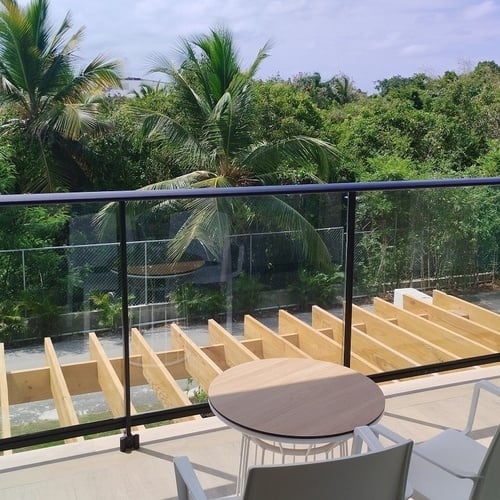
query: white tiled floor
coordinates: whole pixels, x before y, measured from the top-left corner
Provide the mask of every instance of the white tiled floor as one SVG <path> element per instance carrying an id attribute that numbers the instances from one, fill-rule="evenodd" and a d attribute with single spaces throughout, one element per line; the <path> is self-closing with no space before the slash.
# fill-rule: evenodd
<path id="1" fill-rule="evenodd" d="M 219 422 L 214 416 L 194 423 L 187 422 L 141 431 L 141 449 L 128 454 L 119 452 L 119 436 L 114 436 L 0 457 L 0 496 L 1 500 L 136 499 L 164 500 L 177 498 L 172 461 L 175 455 L 188 455 L 194 464 L 202 483 L 211 497 L 234 492 L 240 449 L 240 435 Z M 458 373 L 437 375 L 410 381 L 393 382 L 382 385 L 386 398 L 386 411 L 381 421 L 401 434 L 419 441 L 426 439 L 446 427 L 464 427 L 474 379 L 489 378 L 500 385 L 500 367 L 486 367 Z M 481 397 L 476 434 L 481 437 L 500 423 L 500 401 L 486 395 Z"/>

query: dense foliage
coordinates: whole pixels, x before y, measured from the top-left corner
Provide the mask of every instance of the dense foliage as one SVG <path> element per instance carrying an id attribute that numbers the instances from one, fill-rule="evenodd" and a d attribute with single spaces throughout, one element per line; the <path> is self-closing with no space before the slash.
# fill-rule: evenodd
<path id="1" fill-rule="evenodd" d="M 74 53 L 83 34 L 82 29 L 68 37 L 71 26 L 69 15 L 57 28 L 50 25 L 48 18 L 48 0 L 33 0 L 23 9 L 15 0 L 1 0 L 0 15 L 0 94 L 7 117 L 3 122 L 2 135 L 12 133 L 11 138 L 20 149 L 15 159 L 18 171 L 17 189 L 24 191 L 53 191 L 70 186 L 76 189 L 86 187 L 86 168 L 83 156 L 85 146 L 83 137 L 103 126 L 99 119 L 96 91 L 112 86 L 120 85 L 116 62 L 106 62 L 100 55 L 79 72 L 74 70 Z M 29 152 L 26 158 L 25 149 Z"/>
<path id="2" fill-rule="evenodd" d="M 182 42 L 182 63 L 177 67 L 161 57 L 152 71 L 165 74 L 171 81 L 170 93 L 165 93 L 166 98 L 171 98 L 170 106 L 150 109 L 140 105 L 136 115 L 141 121 L 145 140 L 174 157 L 183 174 L 178 176 L 161 180 L 143 189 L 213 188 L 240 187 L 273 182 L 281 165 L 316 165 L 317 169 L 330 170 L 338 160 L 338 153 L 330 143 L 305 134 L 288 134 L 275 139 L 262 138 L 257 142 L 254 131 L 256 114 L 256 104 L 254 96 L 254 76 L 262 60 L 268 56 L 266 45 L 261 49 L 248 69 L 242 70 L 231 33 L 220 27 L 206 35 Z M 147 226 L 147 216 L 157 219 L 163 214 L 167 225 L 170 213 L 183 210 L 188 216 L 177 232 L 169 250 L 171 260 L 179 260 L 194 241 L 198 241 L 216 258 L 221 260 L 228 236 L 249 227 L 270 228 L 293 231 L 303 234 L 302 249 L 308 260 L 326 268 L 330 259 L 327 249 L 311 224 L 294 208 L 276 197 L 269 196 L 256 199 L 251 197 L 188 200 L 182 204 L 177 200 L 170 203 L 164 200 L 147 209 L 141 225 Z M 103 229 L 114 220 L 113 204 L 99 214 L 98 223 Z"/>

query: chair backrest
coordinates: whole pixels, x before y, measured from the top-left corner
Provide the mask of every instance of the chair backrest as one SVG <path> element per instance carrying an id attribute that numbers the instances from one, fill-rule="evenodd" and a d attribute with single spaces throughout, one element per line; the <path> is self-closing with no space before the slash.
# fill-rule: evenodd
<path id="1" fill-rule="evenodd" d="M 401 500 L 405 498 L 405 490 L 413 442 L 409 440 L 391 447 L 358 455 L 325 461 L 266 466 L 254 466 L 249 470 L 243 498 L 247 500 L 318 500 L 335 498 L 337 500 Z"/>
<path id="2" fill-rule="evenodd" d="M 478 473 L 479 478 L 474 485 L 470 496 L 471 500 L 498 500 L 500 497 L 500 426 L 499 426 L 489 446 Z"/>

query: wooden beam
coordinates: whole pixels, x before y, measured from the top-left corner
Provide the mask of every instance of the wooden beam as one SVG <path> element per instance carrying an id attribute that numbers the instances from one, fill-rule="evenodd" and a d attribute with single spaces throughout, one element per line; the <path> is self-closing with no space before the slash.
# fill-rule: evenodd
<path id="1" fill-rule="evenodd" d="M 1 436 L 3 438 L 7 438 L 11 436 L 11 431 L 9 409 L 9 395 L 7 379 L 7 374 L 4 348 L 4 344 L 0 342 L 0 404 L 2 421 Z M 10 450 L 4 451 L 4 455 L 11 454 Z"/>
<path id="2" fill-rule="evenodd" d="M 187 395 L 181 389 L 176 381 L 157 355 L 147 343 L 144 338 L 136 328 L 132 328 L 131 333 L 131 342 L 133 354 L 141 354 L 143 363 L 142 368 L 146 379 L 156 393 L 163 406 L 167 408 L 190 405 L 191 403 Z M 198 417 L 187 417 L 186 420 L 191 420 L 199 418 Z"/>
<path id="3" fill-rule="evenodd" d="M 44 340 L 45 355 L 50 374 L 50 386 L 56 408 L 61 426 L 66 426 L 77 425 L 79 423 L 63 373 L 58 361 L 51 339 L 47 337 Z M 66 442 L 79 442 L 83 441 L 83 437 L 79 437 L 67 439 Z"/>
<path id="4" fill-rule="evenodd" d="M 358 328 L 354 326 L 351 329 L 352 346 L 351 353 L 351 367 L 360 372 L 366 374 L 370 374 L 399 367 L 401 363 L 401 359 L 395 357 L 393 352 L 386 349 L 384 345 L 371 338 Z M 313 306 L 312 311 L 312 324 L 314 328 L 330 329 L 335 339 L 339 339 L 339 343 L 343 343 L 344 331 L 344 324 L 341 319 L 327 311 L 317 306 Z"/>
<path id="5" fill-rule="evenodd" d="M 36 401 L 45 400 L 52 398 L 52 394 L 50 390 L 50 372 L 48 367 L 39 368 L 13 371 L 7 373 L 7 379 L 9 391 L 9 401 L 11 405 L 23 403 L 28 403 Z"/>
<path id="6" fill-rule="evenodd" d="M 225 354 L 224 345 L 220 344 L 213 344 L 205 346 L 199 346 L 200 350 L 214 362 L 220 369 L 224 371 L 225 369 L 229 368 L 226 361 Z M 186 368 L 187 377 L 190 377 L 190 375 Z"/>
<path id="7" fill-rule="evenodd" d="M 49 369 L 45 367 L 32 369 L 22 370 L 9 372 L 7 376 L 10 393 L 10 403 L 15 404 L 26 403 L 48 399 L 52 397 L 50 390 L 50 380 Z M 70 393 L 72 395 L 78 395 L 101 391 L 97 376 L 97 361 L 84 361 L 60 365 Z M 110 360 L 115 370 L 122 368 L 123 365 L 121 357 Z M 147 383 L 142 376 L 142 384 L 134 384 L 139 385 Z"/>
<path id="8" fill-rule="evenodd" d="M 232 335 L 213 319 L 209 319 L 208 324 L 208 332 L 211 342 L 222 344 L 224 348 L 225 358 L 228 368 L 242 363 L 259 359 L 254 353 Z"/>
<path id="9" fill-rule="evenodd" d="M 89 349 L 90 357 L 97 362 L 97 376 L 99 385 L 105 397 L 111 412 L 114 417 L 122 417 L 125 413 L 124 397 L 125 397 L 123 385 L 102 346 L 102 345 L 94 332 L 89 332 Z M 131 402 L 130 409 L 132 416 L 138 413 Z M 135 431 L 143 430 L 146 427 L 142 425 L 133 427 Z"/>
<path id="10" fill-rule="evenodd" d="M 9 401 L 11 405 L 51 399 L 49 367 L 31 369 L 12 371 L 7 373 L 7 383 L 9 390 Z M 98 379 L 97 361 L 91 360 L 60 365 L 70 393 L 72 396 L 102 391 Z M 156 354 L 163 364 L 167 366 L 173 377 L 179 380 L 189 377 L 184 365 L 184 350 L 179 350 L 161 351 Z M 132 386 L 144 385 L 148 383 L 142 372 L 142 359 L 140 355 L 130 355 L 131 366 L 131 382 Z M 109 361 L 122 384 L 123 364 L 123 358 L 110 358 Z M 218 349 L 214 346 L 206 346 L 203 350 Z"/>
<path id="11" fill-rule="evenodd" d="M 367 326 L 367 334 L 371 337 L 383 343 L 388 349 L 392 349 L 396 352 L 409 363 L 418 366 L 418 365 L 436 363 L 446 361 L 454 358 L 449 354 L 418 336 L 407 330 L 391 323 L 371 312 L 358 306 L 354 305 L 352 310 L 353 314 L 353 321 L 363 321 Z"/>
<path id="12" fill-rule="evenodd" d="M 293 332 L 289 333 L 284 333 L 279 336 L 283 339 L 284 339 L 291 344 L 296 347 L 302 350 L 300 347 L 300 341 L 299 336 L 296 332 Z"/>
<path id="13" fill-rule="evenodd" d="M 471 303 L 438 290 L 433 290 L 433 305 L 468 317 L 472 321 L 485 327 L 500 333 L 500 314 L 494 312 L 477 305 Z"/>
<path id="14" fill-rule="evenodd" d="M 223 370 L 192 341 L 182 330 L 176 323 L 170 325 L 172 340 L 175 338 L 175 344 L 183 346 L 185 357 L 185 365 L 188 372 L 195 381 L 206 391 L 212 382 Z"/>
<path id="15" fill-rule="evenodd" d="M 95 333 L 91 332 L 89 335 L 89 353 L 92 360 L 96 361 L 98 383 L 105 397 L 111 412 L 114 417 L 123 416 L 125 412 L 124 401 L 124 388 L 115 370 L 112 365 Z"/>
<path id="16" fill-rule="evenodd" d="M 338 344 L 343 345 L 344 339 L 344 324 L 342 320 L 336 316 L 320 307 L 313 304 L 312 308 L 311 321 L 312 327 L 319 331 L 325 331 L 329 337 L 336 341 Z"/>
<path id="17" fill-rule="evenodd" d="M 310 356 L 275 333 L 269 328 L 258 321 L 250 315 L 245 315 L 244 320 L 244 334 L 245 338 L 254 339 L 262 339 L 263 355 L 264 358 L 286 357 L 301 357 L 310 358 Z"/>
<path id="18" fill-rule="evenodd" d="M 279 310 L 279 318 L 278 331 L 281 335 L 295 332 L 298 334 L 299 342 L 298 347 L 315 359 L 333 362 L 341 365 L 343 358 L 343 350 L 341 345 L 335 341 L 327 337 L 288 312 L 284 310 Z"/>
<path id="19" fill-rule="evenodd" d="M 189 375 L 186 370 L 184 362 L 185 354 L 183 349 L 169 349 L 171 350 L 157 352 L 157 356 L 168 369 L 168 370 L 175 380 L 186 379 Z M 141 371 L 142 373 L 142 366 Z"/>
<path id="20" fill-rule="evenodd" d="M 396 318 L 399 326 L 430 342 L 444 351 L 449 353 L 451 357 L 459 359 L 474 356 L 489 354 L 490 352 L 481 345 L 449 329 L 432 322 L 427 318 L 413 313 L 396 306 L 382 299 L 374 298 L 374 309 L 377 315 L 385 318 L 390 317 Z"/>
<path id="21" fill-rule="evenodd" d="M 408 367 L 409 366 L 416 366 L 416 363 L 410 360 L 379 340 L 352 326 L 352 352 L 354 352 L 366 362 L 377 367 L 377 371 L 390 371 Z M 351 363 L 353 368 L 355 363 Z"/>
<path id="22" fill-rule="evenodd" d="M 256 356 L 260 359 L 263 359 L 264 357 L 263 343 L 261 338 L 257 338 L 247 339 L 243 338 L 240 342 Z"/>
<path id="23" fill-rule="evenodd" d="M 480 344 L 492 353 L 500 352 L 500 335 L 495 331 L 429 303 L 407 295 L 403 295 L 403 309 L 410 311 L 416 314 L 428 314 L 429 320 L 437 324 L 454 331 L 467 338 Z"/>

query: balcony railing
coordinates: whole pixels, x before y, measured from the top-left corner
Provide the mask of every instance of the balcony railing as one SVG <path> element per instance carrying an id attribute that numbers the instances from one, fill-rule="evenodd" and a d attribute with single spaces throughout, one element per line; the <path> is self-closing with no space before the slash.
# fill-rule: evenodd
<path id="1" fill-rule="evenodd" d="M 331 359 L 362 370 L 378 382 L 500 361 L 496 339 L 482 348 L 449 356 L 415 359 L 407 352 L 399 352 L 402 366 L 387 359 L 381 365 L 361 359 L 355 348 L 360 322 L 378 321 L 362 317 L 360 305 L 371 304 L 373 297 L 387 297 L 397 288 L 465 290 L 483 282 L 492 283 L 498 278 L 500 225 L 499 178 L 462 179 L 184 190 L 5 195 L 0 198 L 0 215 L 13 231 L 25 231 L 27 245 L 13 247 L 6 238 L 0 251 L 4 297 L 1 305 L 0 400 L 2 411 L 1 451 L 123 429 L 122 451 L 138 446 L 138 426 L 201 415 L 210 410 L 202 397 L 205 384 L 191 375 L 206 373 L 188 364 L 222 358 L 215 345 L 201 349 L 188 343 L 206 343 L 207 326 L 240 337 L 244 317 L 262 332 L 281 308 L 299 314 L 323 309 L 342 332 L 331 340 L 341 346 L 341 357 Z M 193 234 L 201 228 L 206 236 L 185 243 L 184 257 L 172 262 L 169 251 L 181 227 Z M 203 201 L 223 214 L 219 227 L 204 226 L 205 218 L 191 218 Z M 66 217 L 65 228 L 49 245 L 44 229 L 51 214 Z M 160 378 L 182 381 L 180 387 L 162 392 Z M 96 217 L 109 203 L 107 223 L 97 230 Z M 251 339 L 242 340 L 243 349 L 265 356 Z M 25 213 L 37 207 L 47 209 L 44 218 Z M 389 347 L 396 357 L 400 348 Z M 226 359 L 213 369 L 223 369 Z"/>

